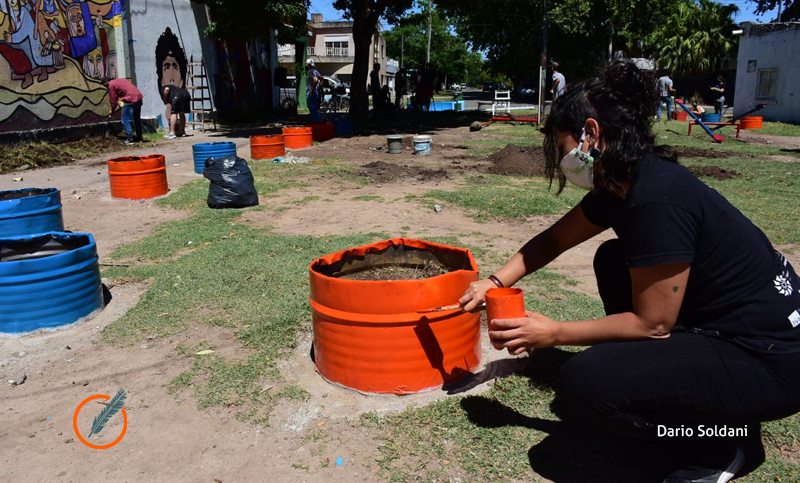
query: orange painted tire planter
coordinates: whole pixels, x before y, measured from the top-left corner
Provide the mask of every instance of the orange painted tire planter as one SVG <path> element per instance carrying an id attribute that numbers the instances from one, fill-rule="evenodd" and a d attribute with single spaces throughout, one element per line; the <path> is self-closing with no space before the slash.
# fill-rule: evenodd
<path id="1" fill-rule="evenodd" d="M 278 134 L 276 135 L 263 135 L 251 136 L 250 141 L 251 159 L 270 159 L 285 155 L 284 136 L 282 135 Z"/>
<path id="2" fill-rule="evenodd" d="M 762 129 L 763 125 L 763 117 L 759 116 L 745 116 L 740 119 L 742 129 Z"/>
<path id="3" fill-rule="evenodd" d="M 673 120 L 682 121 L 687 121 L 687 113 L 684 111 L 674 111 L 673 114 Z"/>
<path id="4" fill-rule="evenodd" d="M 312 129 L 312 136 L 313 140 L 319 142 L 323 142 L 329 140 L 333 138 L 335 133 L 335 126 L 333 122 L 325 122 L 323 123 L 311 123 L 310 126 Z"/>
<path id="5" fill-rule="evenodd" d="M 480 362 L 480 314 L 453 310 L 437 312 L 420 312 L 455 303 L 471 283 L 478 280 L 477 264 L 469 250 L 418 240 L 398 238 L 353 248 L 327 255 L 312 262 L 309 266 L 315 365 L 319 373 L 330 382 L 366 393 L 407 394 L 436 389 L 461 379 L 477 368 Z M 346 274 L 388 264 L 418 266 L 426 261 L 436 260 L 452 271 L 425 279 L 387 280 L 353 280 L 341 277 Z"/>
<path id="6" fill-rule="evenodd" d="M 282 131 L 284 139 L 284 147 L 290 149 L 301 149 L 313 146 L 312 129 L 311 127 L 284 127 Z"/>
<path id="7" fill-rule="evenodd" d="M 107 161 L 111 192 L 111 196 L 115 198 L 132 199 L 145 199 L 168 194 L 168 187 L 164 155 L 154 154 L 143 156 L 128 156 L 111 159 Z"/>

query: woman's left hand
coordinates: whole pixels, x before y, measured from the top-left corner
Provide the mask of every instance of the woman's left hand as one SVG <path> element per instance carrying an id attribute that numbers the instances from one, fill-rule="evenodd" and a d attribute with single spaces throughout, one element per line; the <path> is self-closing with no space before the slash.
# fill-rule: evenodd
<path id="1" fill-rule="evenodd" d="M 556 337 L 560 323 L 539 313 L 531 312 L 526 312 L 526 317 L 514 319 L 497 319 L 490 321 L 492 329 L 489 333 L 490 340 L 496 348 L 505 347 L 511 355 L 518 355 L 531 349 L 551 347 L 556 345 Z"/>

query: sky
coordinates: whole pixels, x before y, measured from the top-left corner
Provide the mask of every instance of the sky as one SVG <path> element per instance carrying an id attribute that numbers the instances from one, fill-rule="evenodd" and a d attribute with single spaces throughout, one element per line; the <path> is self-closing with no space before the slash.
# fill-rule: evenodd
<path id="1" fill-rule="evenodd" d="M 755 5 L 753 2 L 746 0 L 721 1 L 724 4 L 734 4 L 738 6 L 741 11 L 733 19 L 738 22 L 750 21 L 757 22 L 769 22 L 777 17 L 777 9 L 760 17 L 756 17 L 754 13 Z M 311 6 L 310 13 L 323 13 L 323 20 L 330 21 L 338 20 L 342 19 L 342 14 L 332 6 L 333 0 L 311 0 Z M 388 27 L 384 24 L 384 28 Z"/>

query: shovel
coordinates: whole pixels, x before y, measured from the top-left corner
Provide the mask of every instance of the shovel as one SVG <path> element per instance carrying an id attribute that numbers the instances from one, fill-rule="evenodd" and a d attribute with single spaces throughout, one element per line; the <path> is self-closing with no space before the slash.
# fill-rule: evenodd
<path id="1" fill-rule="evenodd" d="M 104 131 L 103 137 L 107 139 L 110 135 L 110 124 L 112 117 L 113 116 L 109 115 L 108 118 Z"/>

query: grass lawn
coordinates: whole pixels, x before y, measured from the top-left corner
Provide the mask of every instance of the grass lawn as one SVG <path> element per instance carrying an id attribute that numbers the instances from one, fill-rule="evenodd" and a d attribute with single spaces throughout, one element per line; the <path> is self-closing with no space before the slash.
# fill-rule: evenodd
<path id="1" fill-rule="evenodd" d="M 200 407 L 238 407 L 239 416 L 255 423 L 267 423 L 270 409 L 282 399 L 301 400 L 308 396 L 302 388 L 282 379 L 276 363 L 290 354 L 300 331 L 310 331 L 307 267 L 311 260 L 332 252 L 386 238 L 389 234 L 364 232 L 338 237 L 286 236 L 250 227 L 241 219 L 246 210 L 211 210 L 205 206 L 206 182 L 198 179 L 156 203 L 194 212 L 190 218 L 158 226 L 151 236 L 117 250 L 111 257 L 131 265 L 105 268 L 104 278 L 148 280 L 151 288 L 137 306 L 103 331 L 106 342 L 128 346 L 151 334 L 164 338 L 195 324 L 208 324 L 227 328 L 237 337 L 248 357 L 236 360 L 194 354 L 203 349 L 215 349 L 213 340 L 195 346 L 175 348 L 181 356 L 192 359 L 192 367 L 170 383 L 170 391 L 193 390 Z M 553 374 L 576 347 L 533 352 L 534 361 L 525 372 L 496 380 L 488 391 L 478 396 L 454 396 L 433 404 L 392 415 L 368 413 L 359 422 L 381 440 L 379 462 L 382 477 L 389 481 L 451 481 L 453 474 L 467 475 L 465 481 L 502 481 L 530 479 L 531 464 L 569 471 L 575 481 L 592 468 L 581 467 L 584 455 L 591 453 L 592 436 L 564 426 L 551 407 Z M 656 126 L 658 142 L 723 151 L 730 156 L 717 159 L 686 159 L 685 165 L 709 164 L 738 172 L 738 177 L 723 181 L 704 179 L 760 226 L 774 243 L 800 247 L 800 185 L 800 163 L 768 162 L 752 156 L 771 154 L 799 156 L 770 146 L 745 144 L 731 139 L 717 146 L 705 136 L 686 137 L 685 126 Z M 434 190 L 417 199 L 430 205 L 430 200 L 462 207 L 479 221 L 494 218 L 517 221 L 531 215 L 565 213 L 584 193 L 570 186 L 556 198 L 543 180 L 486 175 L 464 178 L 457 190 Z M 576 282 L 546 269 L 523 279 L 527 308 L 571 320 L 601 316 L 600 301 L 572 289 Z M 800 417 L 794 416 L 762 426 L 768 459 L 760 469 L 737 482 L 799 481 Z M 352 175 L 352 167 L 342 160 L 293 165 L 251 164 L 258 191 L 279 199 L 282 189 L 306 185 L 315 174 L 336 175 L 341 191 L 364 183 Z M 528 125 L 495 124 L 484 129 L 485 141 L 465 141 L 471 148 L 496 150 L 508 143 L 540 145 L 542 136 Z M 504 261 L 499 254 L 461 243 L 474 252 L 481 266 L 498 266 Z M 261 393 L 259 382 L 272 380 L 280 390 Z M 764 127 L 794 134 L 797 126 Z M 278 210 L 287 208 L 277 203 L 251 209 Z M 363 196 L 363 202 L 381 201 Z"/>

